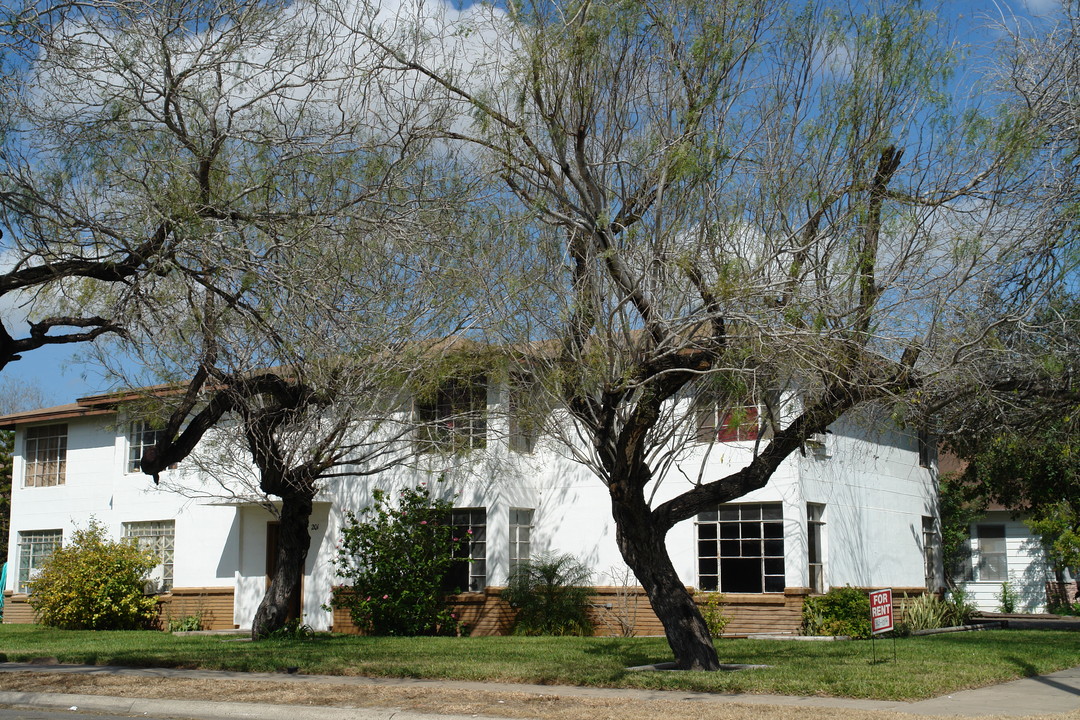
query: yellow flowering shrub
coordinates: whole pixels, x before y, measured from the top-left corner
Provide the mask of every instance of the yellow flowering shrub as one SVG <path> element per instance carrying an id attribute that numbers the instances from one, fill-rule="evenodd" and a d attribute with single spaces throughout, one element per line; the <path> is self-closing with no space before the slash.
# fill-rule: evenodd
<path id="1" fill-rule="evenodd" d="M 133 539 L 111 540 L 103 524 L 92 518 L 86 528 L 75 530 L 69 543 L 53 552 L 31 583 L 30 605 L 34 608 L 39 624 L 64 629 L 90 629 L 103 630 L 136 629 L 146 627 L 155 616 L 156 598 L 144 595 L 144 584 L 149 572 L 158 562 L 153 555 L 138 548 Z"/>

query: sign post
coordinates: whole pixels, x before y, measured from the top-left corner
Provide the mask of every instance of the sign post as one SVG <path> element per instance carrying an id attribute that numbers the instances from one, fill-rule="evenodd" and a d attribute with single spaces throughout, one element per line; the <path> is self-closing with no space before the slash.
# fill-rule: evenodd
<path id="1" fill-rule="evenodd" d="M 869 592 L 871 619 L 873 660 L 876 664 L 876 636 L 881 633 L 887 632 L 894 629 L 893 601 L 891 588 Z M 894 662 L 895 660 L 895 636 L 894 638 Z"/>

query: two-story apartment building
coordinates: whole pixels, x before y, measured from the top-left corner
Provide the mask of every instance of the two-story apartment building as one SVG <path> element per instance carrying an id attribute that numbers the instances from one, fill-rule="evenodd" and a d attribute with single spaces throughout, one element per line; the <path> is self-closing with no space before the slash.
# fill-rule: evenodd
<path id="1" fill-rule="evenodd" d="M 183 463 L 165 473 L 161 487 L 138 470 L 143 448 L 155 441 L 153 431 L 142 422 L 129 422 L 115 395 L 99 395 L 67 405 L 0 417 L 0 426 L 16 431 L 6 622 L 31 621 L 25 600 L 42 560 L 92 517 L 105 524 L 114 536 L 135 536 L 161 558 L 152 580 L 163 599 L 212 610 L 218 625 L 249 628 L 266 585 L 275 539 L 274 500 L 221 491 L 229 482 L 206 463 Z M 678 525 L 666 537 L 670 552 L 684 584 L 703 590 L 766 598 L 798 597 L 836 585 L 937 589 L 942 581 L 937 536 L 935 469 L 917 437 L 868 412 L 842 419 L 786 461 L 765 488 Z M 330 479 L 318 495 L 310 522 L 312 541 L 303 578 L 301 613 L 312 629 L 329 629 L 335 618 L 324 607 L 336 582 L 332 560 L 346 509 L 356 511 L 371 503 L 371 490 L 427 484 L 455 503 L 454 523 L 473 530 L 467 569 L 468 592 L 480 594 L 506 584 L 513 563 L 541 551 L 571 553 L 590 567 L 596 586 L 615 585 L 626 570 L 618 551 L 606 488 L 551 438 L 526 436 L 507 424 L 507 388 L 492 386 L 482 389 L 481 410 L 469 423 L 448 424 L 432 436 L 430 422 L 449 410 L 436 406 L 415 408 L 429 423 L 421 439 L 434 444 L 452 440 L 454 462 L 438 452 L 421 453 L 416 462 L 373 476 Z M 658 503 L 686 489 L 693 480 L 730 472 L 751 458 L 756 436 L 754 407 L 739 429 L 727 426 L 723 418 L 701 417 L 684 453 L 658 481 L 653 500 Z"/>

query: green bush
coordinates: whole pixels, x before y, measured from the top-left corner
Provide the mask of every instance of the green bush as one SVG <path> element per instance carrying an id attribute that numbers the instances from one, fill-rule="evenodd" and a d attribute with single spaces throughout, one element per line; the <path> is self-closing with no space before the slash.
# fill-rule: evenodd
<path id="1" fill-rule="evenodd" d="M 138 549 L 133 538 L 115 542 L 109 538 L 105 527 L 92 518 L 86 529 L 76 529 L 69 544 L 54 551 L 31 584 L 30 602 L 40 624 L 65 629 L 100 630 L 125 630 L 142 628 L 150 624 L 156 613 L 156 598 L 144 595 L 144 587 L 148 574 L 158 562 L 153 555 Z"/>
<path id="2" fill-rule="evenodd" d="M 388 493 L 377 489 L 373 491 L 374 505 L 363 509 L 359 517 L 349 511 L 336 558 L 337 574 L 347 582 L 334 590 L 330 605 L 348 610 L 355 625 L 366 634 L 404 636 L 456 634 L 456 619 L 446 604 L 442 582 L 453 564 L 455 550 L 467 546 L 468 537 L 455 537 L 450 520 L 451 503 L 431 499 L 428 489 L 422 487 L 401 491 L 396 507 L 392 505 Z"/>
<path id="3" fill-rule="evenodd" d="M 723 610 L 725 595 L 721 593 L 708 593 L 702 592 L 694 596 L 699 608 L 711 636 L 715 638 L 721 637 L 725 628 L 730 621 L 730 619 Z"/>
<path id="4" fill-rule="evenodd" d="M 169 617 L 166 624 L 167 631 L 171 633 L 176 632 L 186 632 L 199 631 L 203 630 L 203 619 L 201 611 L 194 614 L 175 618 Z"/>
<path id="5" fill-rule="evenodd" d="M 525 635 L 591 635 L 592 624 L 588 616 L 588 608 L 593 591 L 590 586 L 590 571 L 572 555 L 541 554 L 522 563 L 514 571 L 502 596 L 517 612 L 514 633 Z"/>
<path id="6" fill-rule="evenodd" d="M 953 612 L 951 604 L 947 601 L 931 593 L 925 593 L 905 603 L 903 611 L 902 625 L 906 631 L 910 632 L 940 628 L 950 625 Z"/>
<path id="7" fill-rule="evenodd" d="M 968 624 L 974 614 L 977 610 L 976 605 L 971 601 L 966 592 L 960 589 L 954 589 L 948 595 L 946 602 L 949 609 L 946 626 L 960 626 Z"/>
<path id="8" fill-rule="evenodd" d="M 871 634 L 869 595 L 864 591 L 851 587 L 831 588 L 825 595 L 808 598 L 803 607 L 803 631 L 804 635 L 829 636 L 848 636 L 858 638 L 868 638 Z"/>

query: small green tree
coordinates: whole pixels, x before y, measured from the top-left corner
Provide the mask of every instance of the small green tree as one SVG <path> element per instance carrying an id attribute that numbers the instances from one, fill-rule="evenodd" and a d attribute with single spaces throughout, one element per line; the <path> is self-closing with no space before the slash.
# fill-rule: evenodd
<path id="1" fill-rule="evenodd" d="M 406 636 L 448 634 L 456 631 L 457 622 L 446 603 L 442 582 L 453 564 L 455 551 L 468 545 L 468 535 L 456 536 L 450 521 L 451 502 L 432 499 L 428 488 L 421 487 L 402 491 L 395 507 L 387 491 L 373 490 L 374 506 L 363 508 L 359 517 L 349 511 L 335 561 L 338 574 L 347 582 L 335 590 L 331 600 L 332 607 L 348 609 L 356 626 L 368 634 Z"/>
<path id="2" fill-rule="evenodd" d="M 856 638 L 867 638 L 871 636 L 870 606 L 868 594 L 862 590 L 850 587 L 834 587 L 825 594 L 807 599 L 803 606 L 803 631 L 805 635 L 826 636 L 848 636 Z"/>
<path id="3" fill-rule="evenodd" d="M 587 612 L 592 589 L 588 586 L 591 576 L 587 567 L 571 555 L 541 554 L 528 560 L 515 569 L 502 596 L 517 612 L 514 633 L 526 635 L 590 635 L 593 627 Z"/>
<path id="4" fill-rule="evenodd" d="M 136 629 L 147 626 L 155 616 L 156 599 L 144 594 L 144 584 L 150 570 L 158 563 L 153 555 L 140 550 L 131 538 L 114 542 L 100 522 L 92 518 L 85 529 L 76 529 L 69 544 L 53 552 L 32 582 L 30 601 L 39 622 L 43 625 L 65 629 L 118 630 Z"/>

